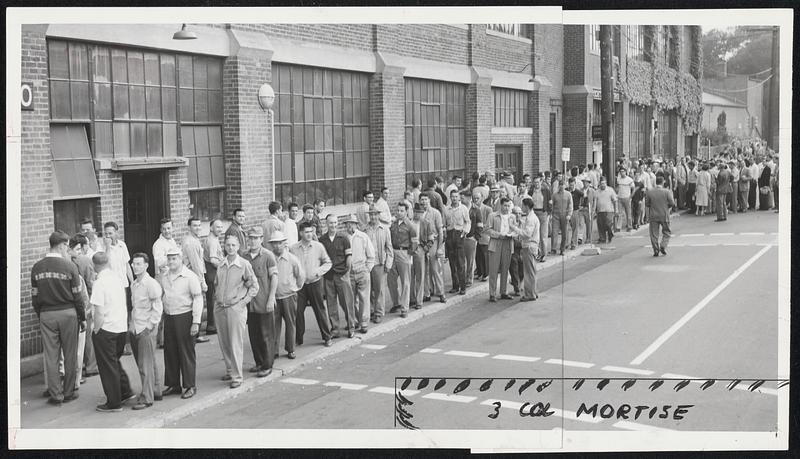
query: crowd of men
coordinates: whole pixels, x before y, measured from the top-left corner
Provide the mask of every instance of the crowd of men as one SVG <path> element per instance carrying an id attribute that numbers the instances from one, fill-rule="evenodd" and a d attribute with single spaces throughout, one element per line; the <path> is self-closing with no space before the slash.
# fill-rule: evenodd
<path id="1" fill-rule="evenodd" d="M 666 255 L 670 211 L 676 207 L 700 213 L 709 205 L 708 196 L 715 194 L 718 221 L 725 221 L 725 208 L 740 212 L 755 208 L 754 200 L 777 209 L 777 156 L 733 149 L 704 162 L 682 157 L 678 163 L 619 159 L 613 189 L 597 164 L 573 167 L 566 174 L 556 171 L 523 176 L 517 185 L 511 173 L 476 173 L 466 179 L 454 175 L 448 184 L 440 177 L 413 181 L 401 200 L 391 201 L 389 190 L 365 191 L 355 213 L 341 217 L 325 212 L 325 201 L 302 205 L 270 202 L 267 220 L 247 227 L 245 210 L 236 208 L 227 229 L 221 219 L 210 221 L 208 237 L 201 238 L 202 222 L 194 216 L 188 220 L 188 234 L 180 242 L 175 239 L 172 220 L 163 218 L 151 255 L 140 252 L 130 254 L 115 222 L 106 222 L 99 238 L 90 219 L 81 223 L 81 232 L 72 236 L 56 230 L 50 237 L 50 252 L 31 269 L 32 302 L 41 324 L 48 401 L 56 405 L 74 400 L 83 379 L 99 373 L 107 401 L 96 409 L 103 412 L 121 412 L 123 403 L 136 399 L 132 409 L 141 411 L 168 394 L 190 399 L 197 392 L 195 343 L 208 342 L 207 335 L 217 334 L 226 370 L 221 379 L 233 389 L 242 386 L 244 338 L 247 334 L 255 363 L 248 371 L 259 377 L 268 376 L 279 353 L 281 333 L 287 358 L 294 359 L 296 346 L 304 345 L 306 307 L 311 306 L 324 346 L 331 346 L 334 338 L 366 333 L 389 313 L 403 317 L 435 298 L 444 304 L 450 294 L 464 295 L 475 282 L 489 282 L 489 300 L 537 300 L 537 263 L 583 244 L 611 242 L 616 232 L 650 224 L 654 256 Z M 120 361 L 129 342 L 142 382 L 142 392 L 135 395 Z M 155 356 L 158 347 L 164 347 L 163 389 Z M 451 288 L 444 286 L 443 266 L 446 260 L 450 269 Z M 760 198 L 752 191 L 755 187 L 776 189 Z"/>

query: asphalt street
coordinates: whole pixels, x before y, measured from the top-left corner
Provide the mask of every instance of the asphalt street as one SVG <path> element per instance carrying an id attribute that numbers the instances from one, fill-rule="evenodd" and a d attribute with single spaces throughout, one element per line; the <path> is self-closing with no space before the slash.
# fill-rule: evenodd
<path id="1" fill-rule="evenodd" d="M 776 429 L 779 391 L 778 372 L 778 217 L 773 211 L 731 215 L 727 222 L 714 222 L 712 217 L 680 216 L 672 220 L 673 236 L 667 256 L 653 258 L 646 231 L 618 238 L 601 255 L 577 257 L 542 272 L 539 279 L 540 299 L 534 302 L 502 301 L 490 304 L 484 296 L 472 298 L 310 365 L 241 395 L 167 425 L 179 428 L 385 429 L 412 427 L 427 429 L 656 430 L 771 431 Z M 675 412 L 676 405 L 688 405 L 681 414 Z M 587 410 L 575 415 L 583 402 Z M 590 413 L 597 402 L 597 414 Z"/>

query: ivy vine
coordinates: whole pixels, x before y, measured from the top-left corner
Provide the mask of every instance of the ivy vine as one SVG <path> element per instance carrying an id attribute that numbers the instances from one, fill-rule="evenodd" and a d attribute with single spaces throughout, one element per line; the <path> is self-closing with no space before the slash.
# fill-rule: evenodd
<path id="1" fill-rule="evenodd" d="M 701 38 L 702 31 L 700 26 L 690 26 L 691 38 L 691 43 L 692 47 L 690 59 L 690 68 L 689 73 L 698 81 L 702 79 L 703 75 L 703 56 Z"/>

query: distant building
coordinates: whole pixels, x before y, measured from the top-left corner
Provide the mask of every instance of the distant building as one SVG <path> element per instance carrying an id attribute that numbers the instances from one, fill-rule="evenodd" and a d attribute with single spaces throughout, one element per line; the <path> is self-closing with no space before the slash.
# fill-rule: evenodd
<path id="1" fill-rule="evenodd" d="M 731 136 L 740 136 L 750 137 L 755 135 L 760 136 L 758 130 L 751 123 L 756 119 L 750 117 L 748 109 L 746 105 L 724 97 L 704 92 L 703 95 L 703 104 L 704 108 L 703 117 L 703 128 L 710 132 L 717 130 L 718 126 L 718 118 L 723 111 L 726 116 L 726 125 L 727 133 Z"/>
<path id="2" fill-rule="evenodd" d="M 760 79 L 743 75 L 727 75 L 713 78 L 708 77 L 703 80 L 702 85 L 705 92 L 745 107 L 747 112 L 747 117 L 742 124 L 742 130 L 749 135 L 758 136 L 763 138 L 766 134 L 766 126 L 768 118 L 768 100 L 770 80 Z M 728 121 L 728 131 L 738 128 L 738 124 L 732 124 Z M 707 114 L 704 114 L 704 127 L 706 122 Z"/>

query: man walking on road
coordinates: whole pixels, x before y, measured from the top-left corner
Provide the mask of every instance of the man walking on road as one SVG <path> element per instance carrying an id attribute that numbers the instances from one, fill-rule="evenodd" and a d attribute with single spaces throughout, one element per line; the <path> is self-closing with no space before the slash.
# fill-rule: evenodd
<path id="1" fill-rule="evenodd" d="M 626 169 L 622 168 L 620 171 L 617 181 L 617 195 L 624 214 L 626 231 L 630 232 L 632 225 L 632 218 L 631 199 L 634 188 L 634 181 L 627 173 Z M 620 222 L 620 227 L 622 226 Z"/>
<path id="2" fill-rule="evenodd" d="M 600 178 L 598 188 L 594 195 L 594 206 L 597 219 L 599 233 L 599 243 L 611 242 L 613 238 L 613 217 L 617 212 L 617 196 L 613 189 L 607 187 L 606 178 Z"/>
<path id="3" fill-rule="evenodd" d="M 729 194 L 732 193 L 732 185 L 731 187 L 732 176 L 726 164 L 720 162 L 719 166 L 720 168 L 716 178 L 716 192 L 715 196 L 716 202 L 716 209 L 717 219 L 714 221 L 726 221 L 728 209 L 726 203 L 726 199 Z"/>
<path id="4" fill-rule="evenodd" d="M 656 187 L 646 191 L 646 205 L 650 210 L 650 219 L 649 224 L 650 238 L 653 250 L 653 256 L 658 257 L 659 253 L 666 255 L 666 249 L 671 235 L 670 226 L 670 209 L 675 207 L 675 202 L 672 193 L 663 187 L 664 181 L 664 177 L 657 177 L 656 182 Z"/>

